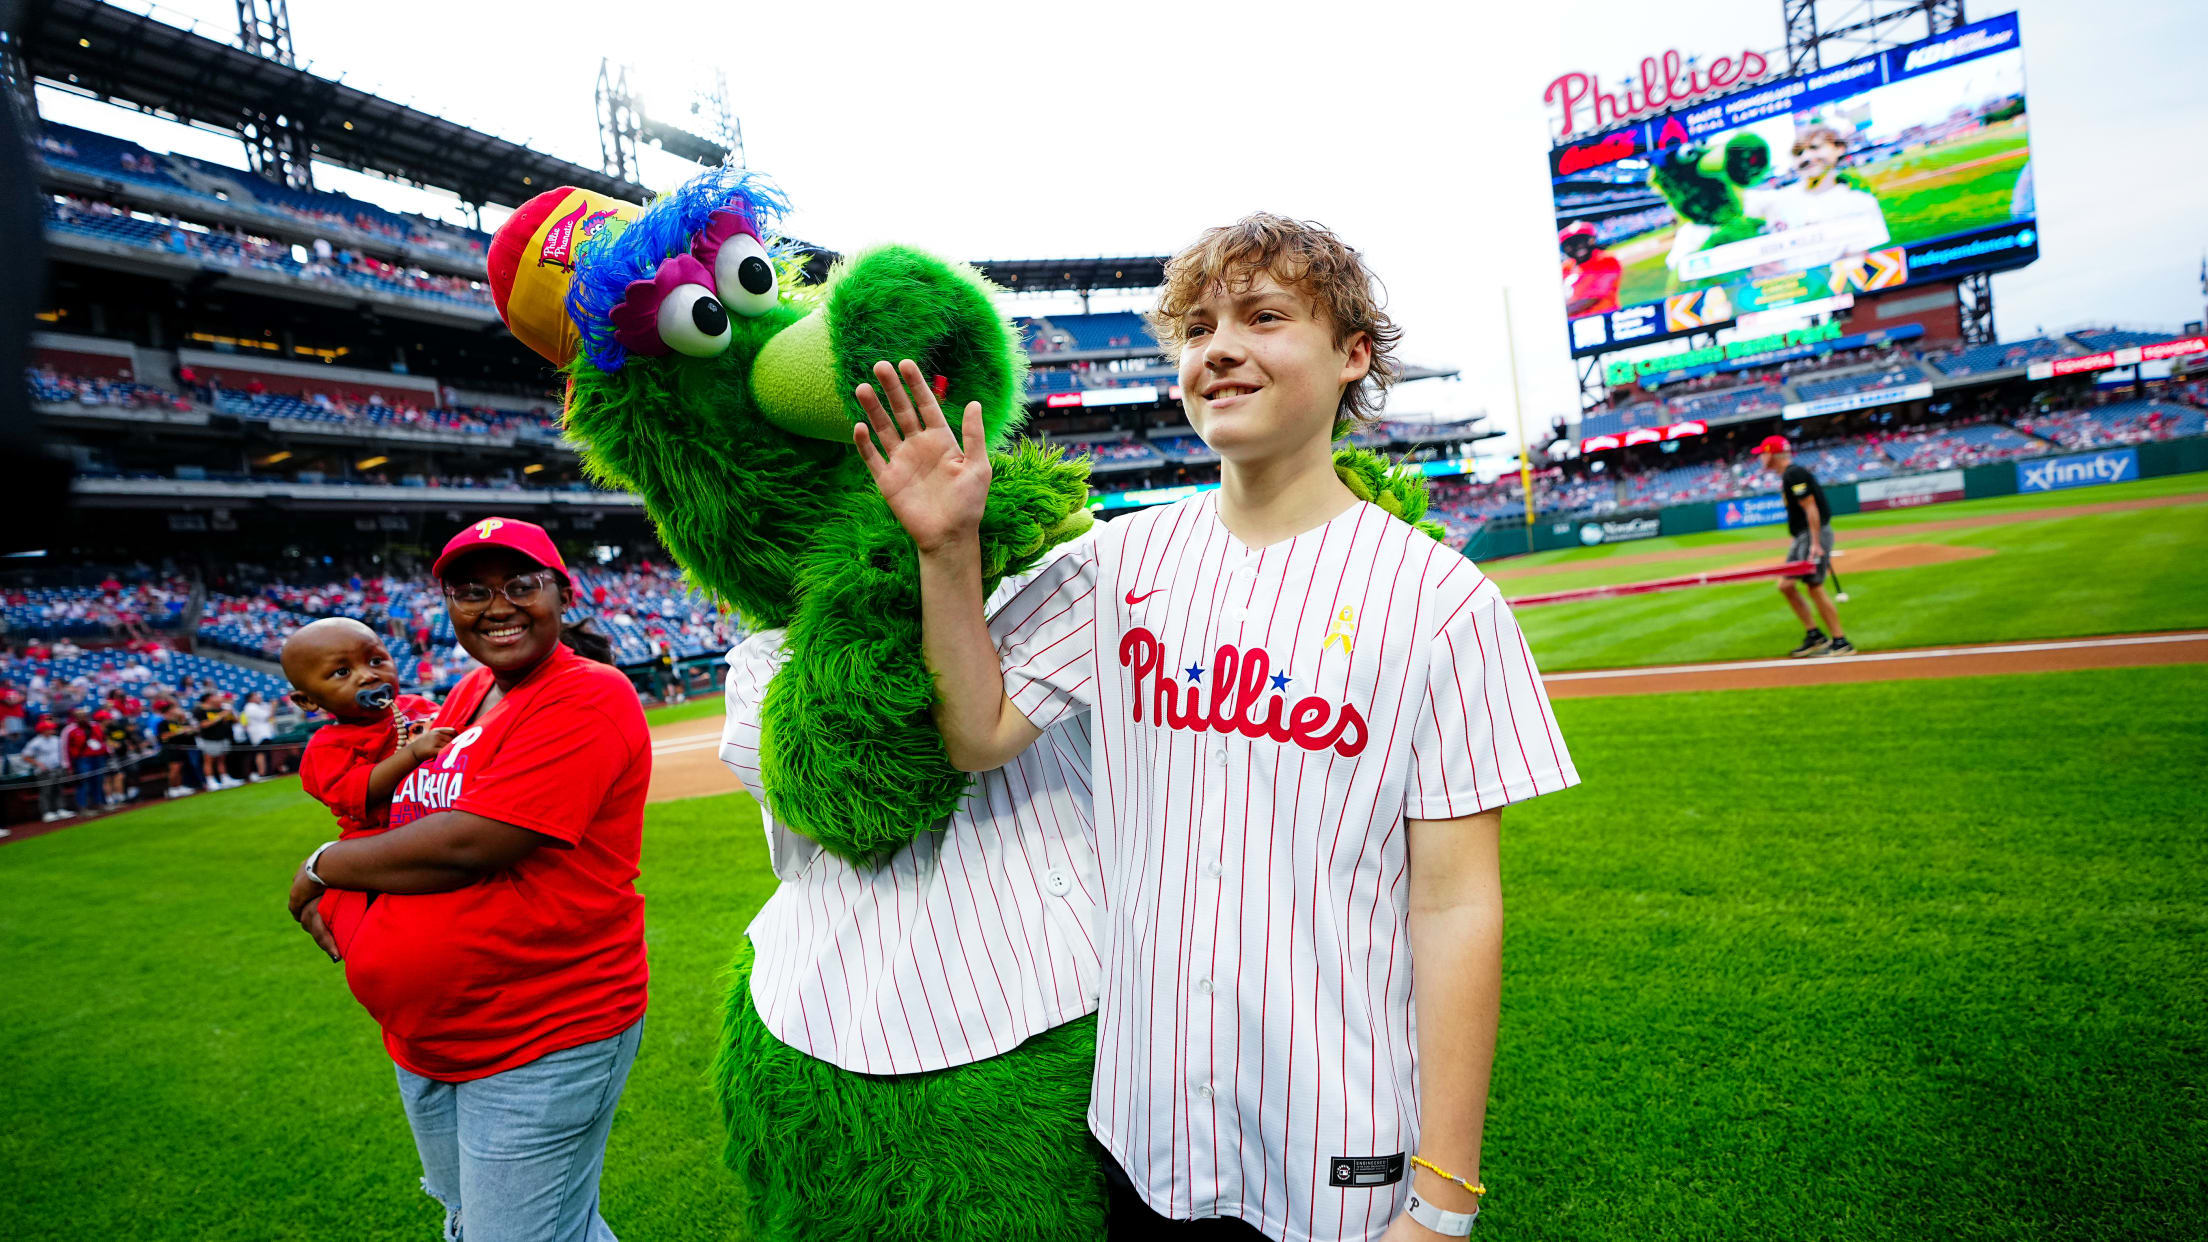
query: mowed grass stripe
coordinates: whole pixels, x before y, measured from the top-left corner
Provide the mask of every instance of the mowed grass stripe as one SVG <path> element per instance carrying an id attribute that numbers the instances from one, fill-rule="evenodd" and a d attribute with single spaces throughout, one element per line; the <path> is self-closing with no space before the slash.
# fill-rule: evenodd
<path id="1" fill-rule="evenodd" d="M 2208 952 L 2199 715 L 2208 669 L 2187 667 L 1557 703 L 1586 784 L 1506 814 L 1505 879 L 1510 904 L 1504 1020 L 1485 1164 L 1490 1226 L 1527 1239 L 2179 1238 L 2208 1218 L 2208 1135 L 2201 1113 Z M 0 1134 L 12 1192 L 0 1201 L 0 1235 L 12 1239 L 429 1238 L 436 1229 L 374 1028 L 281 910 L 281 891 L 300 855 L 328 833 L 325 815 L 286 781 L 162 806 L 0 848 L 0 1032 L 12 1054 Z M 771 884 L 753 803 L 736 794 L 650 807 L 644 866 L 654 970 L 652 1023 L 613 1136 L 604 1188 L 608 1219 L 626 1240 L 735 1238 L 733 1185 L 716 1161 L 719 1125 L 703 1085 L 727 956 Z"/>

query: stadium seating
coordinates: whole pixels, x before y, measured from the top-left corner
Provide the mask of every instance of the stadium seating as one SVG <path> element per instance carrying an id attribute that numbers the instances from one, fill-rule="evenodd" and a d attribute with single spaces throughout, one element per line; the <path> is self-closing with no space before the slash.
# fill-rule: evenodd
<path id="1" fill-rule="evenodd" d="M 1955 377 L 2003 371 L 2065 356 L 2070 352 L 2060 341 L 2052 338 L 2034 338 L 2025 341 L 1990 344 L 1971 348 L 1943 357 L 1932 357 L 1927 360 L 1945 375 Z"/>
<path id="2" fill-rule="evenodd" d="M 454 683 L 474 664 L 460 649 L 441 595 L 432 584 L 396 577 L 359 579 L 310 585 L 272 584 L 252 595 L 212 595 L 197 630 L 202 641 L 227 650 L 272 660 L 289 632 L 315 618 L 351 616 L 388 635 L 395 625 L 402 638 L 387 638 L 407 683 L 439 690 Z M 717 658 L 742 639 L 744 629 L 702 596 L 687 590 L 678 573 L 661 566 L 624 570 L 574 569 L 575 605 L 564 618 L 570 622 L 589 621 L 612 642 L 618 664 L 641 665 L 653 659 L 654 643 L 664 637 L 677 659 Z"/>
<path id="3" fill-rule="evenodd" d="M 1623 505 L 1627 508 L 1658 507 L 1732 498 L 1765 490 L 1762 471 L 1753 457 L 1730 463 L 1705 463 L 1628 476 L 1623 481 Z"/>
<path id="4" fill-rule="evenodd" d="M 1058 441 L 1070 455 L 1087 455 L 1093 460 L 1094 468 L 1108 470 L 1126 469 L 1164 464 L 1167 459 L 1155 446 L 1141 440 L 1123 439 L 1117 440 L 1108 439 L 1089 441 Z"/>
<path id="5" fill-rule="evenodd" d="M 1896 466 L 1896 474 L 1944 469 L 2043 454 L 2049 445 L 2001 423 L 1987 422 L 1956 428 L 1937 428 L 1908 433 L 1885 441 L 1881 447 Z"/>
<path id="6" fill-rule="evenodd" d="M 2147 332 L 2112 328 L 2108 329 L 2071 332 L 2068 336 L 2089 354 L 2161 343 L 2177 336 L 2172 332 Z"/>
<path id="7" fill-rule="evenodd" d="M 1180 435 L 1151 440 L 1151 444 L 1170 461 L 1188 463 L 1217 461 L 1217 455 L 1198 437 L 1191 435 Z"/>
<path id="8" fill-rule="evenodd" d="M 1778 412 L 1784 404 L 1779 385 L 1775 382 L 1676 397 L 1669 404 L 1679 420 L 1730 421 L 1760 414 Z"/>
<path id="9" fill-rule="evenodd" d="M 61 375 L 47 368 L 26 368 L 27 390 L 32 403 L 47 405 L 74 405 L 86 407 L 106 407 L 190 409 L 189 401 L 177 395 L 155 387 L 130 381 Z"/>
<path id="10" fill-rule="evenodd" d="M 1590 412 L 1583 418 L 1581 432 L 1582 437 L 1602 435 L 1616 435 L 1635 428 L 1663 426 L 1678 420 L 1673 416 L 1671 406 L 1663 402 L 1637 404 L 1623 408 Z"/>
<path id="11" fill-rule="evenodd" d="M 340 225 L 408 245 L 437 249 L 461 258 L 481 259 L 490 239 L 480 232 L 421 217 L 395 213 L 339 193 L 297 190 L 229 167 L 189 157 L 156 154 L 128 141 L 69 126 L 50 123 L 43 125 L 36 149 L 48 165 L 109 179 L 131 182 L 236 208 L 244 207 L 310 224 Z"/>
<path id="12" fill-rule="evenodd" d="M 2067 449 L 2087 449 L 2208 434 L 2208 418 L 2198 408 L 2161 401 L 2133 401 L 2083 410 L 2052 412 L 2016 420 L 2017 428 Z"/>
<path id="13" fill-rule="evenodd" d="M 48 230 L 145 248 L 237 268 L 248 268 L 303 281 L 334 281 L 385 294 L 464 307 L 490 309 L 490 292 L 481 282 L 399 267 L 345 250 L 336 251 L 330 261 L 297 259 L 289 248 L 260 239 L 243 238 L 223 231 L 197 228 L 122 211 L 107 204 L 76 200 L 57 201 L 49 196 L 42 205 Z"/>
<path id="14" fill-rule="evenodd" d="M 1798 380 L 1793 383 L 1794 390 L 1802 401 L 1813 401 L 1836 397 L 1867 393 L 1925 382 L 1926 378 L 1914 362 L 1900 362 L 1881 370 L 1815 380 Z"/>
<path id="15" fill-rule="evenodd" d="M 0 619 L 9 638 L 105 637 L 133 624 L 159 630 L 176 628 L 192 594 L 189 584 L 178 579 L 125 586 L 111 581 L 101 586 L 53 586 L 0 592 Z"/>
<path id="16" fill-rule="evenodd" d="M 1893 462 L 1873 444 L 1859 439 L 1836 444 L 1799 449 L 1796 454 L 1797 460 L 1807 468 L 1823 483 L 1849 483 L 1892 475 L 1895 470 Z"/>

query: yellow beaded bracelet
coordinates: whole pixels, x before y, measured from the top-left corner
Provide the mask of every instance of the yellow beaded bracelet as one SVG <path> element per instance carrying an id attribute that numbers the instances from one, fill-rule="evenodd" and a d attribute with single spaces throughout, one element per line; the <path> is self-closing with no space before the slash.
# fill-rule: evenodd
<path id="1" fill-rule="evenodd" d="M 1483 1184 L 1477 1184 L 1451 1174 L 1422 1157 L 1413 1155 L 1410 1160 L 1412 1164 L 1426 1169 L 1445 1179 L 1462 1187 L 1476 1196 L 1484 1196 L 1487 1192 Z"/>

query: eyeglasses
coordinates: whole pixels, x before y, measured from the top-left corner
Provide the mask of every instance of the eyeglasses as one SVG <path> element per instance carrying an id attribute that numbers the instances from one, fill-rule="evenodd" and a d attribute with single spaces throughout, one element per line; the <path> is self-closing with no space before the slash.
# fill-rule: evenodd
<path id="1" fill-rule="evenodd" d="M 497 588 L 475 581 L 443 584 L 444 594 L 451 603 L 467 611 L 481 610 L 490 603 L 494 594 L 502 594 L 517 607 L 528 606 L 547 583 L 550 570 L 513 576 Z"/>

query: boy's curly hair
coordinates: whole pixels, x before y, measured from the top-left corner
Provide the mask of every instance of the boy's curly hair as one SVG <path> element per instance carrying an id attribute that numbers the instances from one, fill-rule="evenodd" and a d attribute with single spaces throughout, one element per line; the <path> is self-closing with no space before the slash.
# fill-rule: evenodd
<path id="1" fill-rule="evenodd" d="M 1394 352 L 1402 331 L 1383 310 L 1384 291 L 1359 254 L 1322 225 L 1259 211 L 1229 225 L 1209 229 L 1168 261 L 1159 301 L 1147 318 L 1155 337 L 1176 362 L 1185 343 L 1185 317 L 1214 285 L 1240 294 L 1262 273 L 1309 299 L 1332 325 L 1337 349 L 1361 332 L 1371 341 L 1372 359 L 1366 378 L 1344 389 L 1335 421 L 1335 438 L 1377 421 L 1386 390 L 1401 377 L 1401 365 Z"/>

